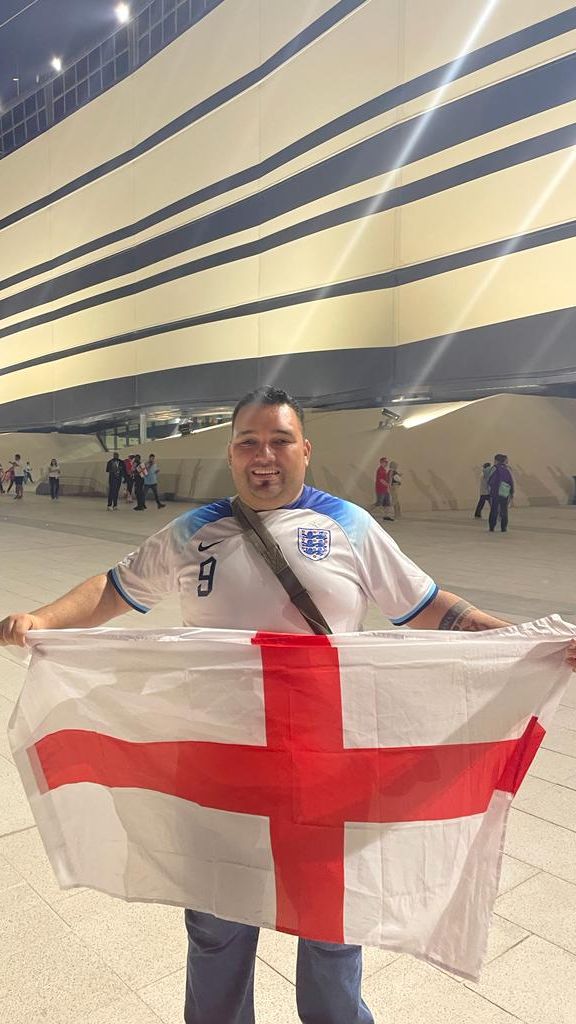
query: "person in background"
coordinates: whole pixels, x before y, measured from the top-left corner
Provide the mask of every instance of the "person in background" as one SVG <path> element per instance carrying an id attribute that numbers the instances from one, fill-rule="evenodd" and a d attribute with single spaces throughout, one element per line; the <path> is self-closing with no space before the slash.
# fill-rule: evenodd
<path id="1" fill-rule="evenodd" d="M 124 476 L 124 467 L 117 451 L 115 451 L 112 458 L 108 462 L 106 466 L 106 471 L 108 475 L 109 484 L 108 491 L 108 499 L 107 510 L 117 510 L 118 497 L 122 480 Z"/>
<path id="2" fill-rule="evenodd" d="M 490 485 L 489 481 L 492 467 L 489 462 L 485 462 L 483 465 L 480 481 L 480 493 L 478 502 L 474 514 L 474 518 L 482 518 L 482 511 L 485 504 L 490 502 Z"/>
<path id="3" fill-rule="evenodd" d="M 151 490 L 155 499 L 158 508 L 164 508 L 165 504 L 161 502 L 159 498 L 157 481 L 159 468 L 156 462 L 154 454 L 150 454 L 149 459 L 146 465 L 146 474 L 144 478 L 144 499 L 145 501 L 149 490 Z"/>
<path id="4" fill-rule="evenodd" d="M 506 532 L 508 527 L 508 507 L 514 493 L 514 483 L 512 475 L 508 467 L 508 457 L 503 454 L 496 454 L 494 458 L 494 464 L 491 469 L 489 478 L 490 494 L 489 532 L 494 532 L 499 517 L 502 532 Z"/>
<path id="5" fill-rule="evenodd" d="M 145 504 L 145 485 L 144 481 L 147 473 L 147 466 L 142 462 L 140 454 L 133 455 L 134 473 L 134 487 L 136 500 L 135 511 L 145 510 L 147 507 Z"/>
<path id="6" fill-rule="evenodd" d="M 34 483 L 32 476 L 32 471 L 31 466 L 29 461 L 27 461 L 24 468 L 24 483 Z"/>
<path id="7" fill-rule="evenodd" d="M 13 479 L 15 490 L 15 500 L 21 499 L 23 498 L 24 478 L 24 467 L 22 463 L 20 454 L 16 453 L 12 463 L 13 475 Z"/>
<path id="8" fill-rule="evenodd" d="M 0 494 L 4 494 L 5 493 L 3 484 L 4 478 L 4 472 L 1 462 L 0 464 Z"/>
<path id="9" fill-rule="evenodd" d="M 51 500 L 57 500 L 59 496 L 60 480 L 61 470 L 56 459 L 54 457 L 50 462 L 48 474 L 50 493 Z"/>
<path id="10" fill-rule="evenodd" d="M 392 518 L 392 511 L 390 489 L 390 476 L 389 461 L 387 457 L 380 458 L 375 480 L 376 506 L 384 508 L 385 512 L 383 518 Z"/>
<path id="11" fill-rule="evenodd" d="M 4 483 L 7 484 L 6 493 L 9 493 L 12 488 L 14 484 L 14 472 L 13 465 L 12 462 L 4 474 Z"/>
<path id="12" fill-rule="evenodd" d="M 394 518 L 401 518 L 401 508 L 399 498 L 399 487 L 401 486 L 402 476 L 398 470 L 398 464 L 394 461 L 390 461 L 390 491 Z"/>
<path id="13" fill-rule="evenodd" d="M 133 456 L 129 455 L 124 461 L 124 474 L 126 486 L 126 501 L 131 501 L 134 487 L 134 465 Z"/>

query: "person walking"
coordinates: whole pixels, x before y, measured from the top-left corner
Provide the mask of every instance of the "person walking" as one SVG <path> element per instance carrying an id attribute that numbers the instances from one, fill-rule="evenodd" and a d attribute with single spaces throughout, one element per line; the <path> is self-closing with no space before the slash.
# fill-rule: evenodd
<path id="1" fill-rule="evenodd" d="M 263 387 L 241 398 L 234 410 L 228 460 L 240 504 L 265 525 L 305 587 L 309 588 L 334 632 L 355 632 L 361 628 L 368 601 L 374 602 L 394 624 L 416 628 L 476 631 L 499 628 L 508 624 L 474 607 L 453 594 L 440 590 L 428 574 L 413 563 L 365 509 L 304 484 L 312 448 L 305 436 L 302 410 L 296 400 L 280 389 Z M 10 614 L 0 624 L 0 643 L 24 646 L 29 629 L 94 628 L 133 609 L 144 612 L 177 590 L 181 596 L 184 626 L 296 633 L 313 632 L 246 535 L 230 498 L 223 498 L 199 509 L 187 511 L 110 569 L 87 580 L 56 601 L 35 611 Z M 253 988 L 258 928 L 190 909 L 184 912 L 188 938 L 187 975 L 184 1024 L 254 1024 Z M 296 991 L 298 1013 L 304 1024 L 374 1024 L 374 1017 L 361 996 L 361 947 L 299 939 Z M 576 640 L 567 645 L 566 661 L 576 671 Z"/>
<path id="2" fill-rule="evenodd" d="M 25 473 L 20 454 L 16 453 L 12 463 L 13 477 L 15 491 L 14 500 L 23 499 L 23 494 Z"/>
<path id="3" fill-rule="evenodd" d="M 147 471 L 146 465 L 143 463 L 139 454 L 133 455 L 134 477 L 134 488 L 136 500 L 135 511 L 146 510 L 145 497 L 145 486 L 144 482 Z"/>
<path id="4" fill-rule="evenodd" d="M 492 467 L 490 462 L 484 462 L 482 469 L 482 473 L 480 479 L 480 493 L 478 502 L 474 514 L 474 518 L 482 518 L 482 511 L 485 504 L 490 502 L 490 485 L 489 481 Z"/>
<path id="5" fill-rule="evenodd" d="M 144 502 L 148 494 L 148 490 L 151 490 L 156 502 L 157 508 L 164 508 L 165 504 L 160 501 L 158 493 L 158 486 L 157 482 L 158 478 L 159 468 L 154 454 L 150 454 L 148 462 L 146 464 L 146 474 L 144 477 Z"/>
<path id="6" fill-rule="evenodd" d="M 48 474 L 50 496 L 52 500 L 58 500 L 59 496 L 61 470 L 57 461 L 54 457 L 50 462 Z"/>
<path id="7" fill-rule="evenodd" d="M 509 504 L 514 494 L 514 483 L 512 475 L 508 467 L 508 457 L 503 454 L 496 454 L 494 458 L 494 464 L 491 468 L 489 477 L 490 497 L 489 531 L 494 532 L 499 517 L 501 532 L 506 532 L 508 527 L 508 512 Z"/>
<path id="8" fill-rule="evenodd" d="M 1 462 L 0 465 L 0 494 L 4 494 L 5 493 L 3 484 L 4 482 L 5 476 L 3 468 Z"/>
<path id="9" fill-rule="evenodd" d="M 117 510 L 119 492 L 124 473 L 123 464 L 116 450 L 106 466 L 106 471 L 108 475 L 108 489 L 107 510 Z"/>
<path id="10" fill-rule="evenodd" d="M 30 483 L 35 484 L 32 476 L 32 471 L 31 466 L 29 461 L 27 461 L 24 468 L 24 484 Z"/>

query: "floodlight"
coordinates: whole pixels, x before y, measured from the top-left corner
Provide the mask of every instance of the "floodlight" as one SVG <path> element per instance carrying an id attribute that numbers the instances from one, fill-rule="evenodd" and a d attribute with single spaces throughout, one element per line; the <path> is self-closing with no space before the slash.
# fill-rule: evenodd
<path id="1" fill-rule="evenodd" d="M 121 24 L 125 24 L 129 21 L 130 17 L 130 6 L 126 3 L 119 3 L 115 8 L 115 13 L 118 20 Z"/>

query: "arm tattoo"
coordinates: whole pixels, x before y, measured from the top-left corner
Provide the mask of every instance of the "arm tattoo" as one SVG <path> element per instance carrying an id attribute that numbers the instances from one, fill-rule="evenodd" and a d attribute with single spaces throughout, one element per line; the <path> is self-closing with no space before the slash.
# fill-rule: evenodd
<path id="1" fill-rule="evenodd" d="M 470 614 L 477 610 L 473 606 L 464 600 L 460 600 L 454 604 L 446 611 L 437 628 L 441 630 L 474 631 L 481 629 L 474 621 Z"/>

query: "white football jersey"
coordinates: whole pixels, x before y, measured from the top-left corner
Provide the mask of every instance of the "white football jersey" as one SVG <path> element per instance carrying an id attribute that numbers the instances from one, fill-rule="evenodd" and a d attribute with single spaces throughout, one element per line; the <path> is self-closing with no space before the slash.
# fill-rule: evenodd
<path id="1" fill-rule="evenodd" d="M 108 573 L 119 594 L 135 609 L 144 612 L 176 590 L 180 593 L 183 623 L 190 626 L 300 633 L 311 631 L 268 565 L 249 543 L 233 515 L 229 498 L 186 512 L 148 539 Z M 365 510 L 351 503 L 306 485 L 297 501 L 283 508 L 258 513 L 335 634 L 360 630 L 368 602 L 373 601 L 395 625 L 407 623 L 435 598 L 438 588 L 432 579 L 411 561 Z"/>

